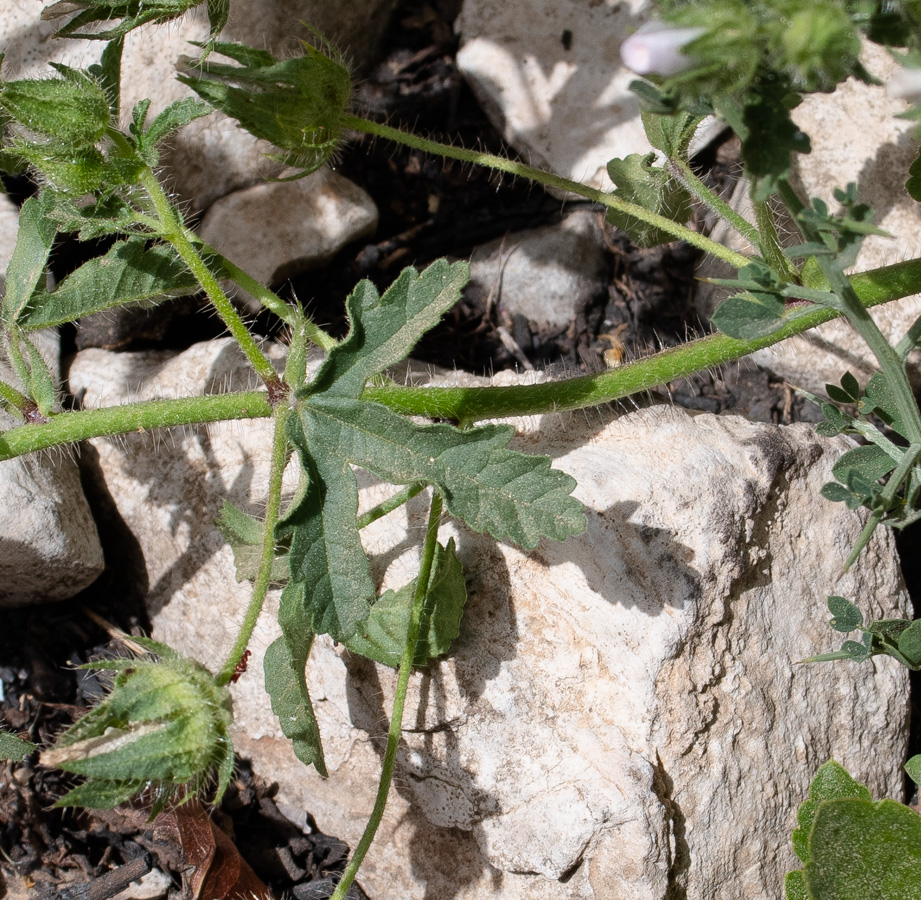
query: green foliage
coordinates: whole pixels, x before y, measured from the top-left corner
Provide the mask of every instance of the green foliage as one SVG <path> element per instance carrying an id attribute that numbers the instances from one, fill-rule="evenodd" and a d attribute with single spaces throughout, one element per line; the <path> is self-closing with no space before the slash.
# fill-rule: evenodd
<path id="1" fill-rule="evenodd" d="M 785 885 L 787 900 L 875 900 L 911 900 L 917 896 L 917 887 L 921 880 L 921 817 L 903 805 L 890 800 L 873 802 L 868 790 L 857 782 L 837 763 L 830 761 L 819 769 L 810 788 L 810 798 L 799 807 L 798 826 L 793 833 L 794 850 L 805 868 L 788 874 Z"/>
<path id="2" fill-rule="evenodd" d="M 19 738 L 4 731 L 0 731 L 0 759 L 11 760 L 17 760 L 22 758 L 36 749 L 36 745 L 28 741 Z"/>
<path id="3" fill-rule="evenodd" d="M 613 159 L 608 162 L 607 169 L 609 176 L 616 186 L 614 197 L 628 202 L 637 204 L 650 211 L 679 223 L 687 222 L 691 211 L 690 196 L 684 186 L 671 175 L 666 168 L 654 165 L 656 154 L 650 153 L 645 155 L 632 154 L 624 159 Z M 625 231 L 635 243 L 642 247 L 651 247 L 674 240 L 671 235 L 628 214 L 610 208 L 607 214 L 608 221 Z"/>
<path id="4" fill-rule="evenodd" d="M 739 289 L 743 292 L 723 301 L 712 316 L 712 324 L 731 337 L 744 340 L 756 339 L 774 333 L 785 324 L 788 312 L 783 295 L 783 282 L 778 276 L 763 260 L 756 259 L 739 270 L 737 279 L 712 279 L 711 283 Z"/>
<path id="5" fill-rule="evenodd" d="M 359 399 L 366 381 L 405 357 L 433 320 L 455 303 L 468 273 L 467 265 L 440 261 L 418 276 L 408 269 L 381 298 L 369 283 L 361 284 L 346 302 L 352 327 L 346 341 L 330 352 L 313 381 L 299 393 L 296 416 L 289 420 L 289 440 L 297 448 L 309 487 L 287 515 L 285 525 L 292 528 L 290 559 L 292 583 L 302 586 L 304 604 L 313 630 L 346 642 L 368 616 L 374 592 L 356 523 L 358 492 L 351 465 L 357 465 L 394 484 L 431 483 L 445 499 L 446 509 L 473 529 L 532 548 L 542 535 L 560 540 L 585 528 L 581 505 L 569 496 L 575 484 L 569 476 L 551 469 L 546 458 L 530 456 L 505 449 L 514 432 L 508 427 L 490 426 L 461 430 L 448 425 L 419 425 L 378 404 Z"/>
<path id="6" fill-rule="evenodd" d="M 263 521 L 225 504 L 218 527 L 232 547 L 238 579 L 254 581 L 253 600 L 236 643 L 218 676 L 153 641 L 138 641 L 150 652 L 138 659 L 101 660 L 92 666 L 114 674 L 113 692 L 42 754 L 42 761 L 88 778 L 61 800 L 64 805 L 114 806 L 152 785 L 155 812 L 181 784 L 197 791 L 216 772 L 220 796 L 232 773 L 229 682 L 241 672 L 245 649 L 270 583 L 283 584 L 279 616 L 282 634 L 265 653 L 265 679 L 273 710 L 300 760 L 326 775 L 323 749 L 304 674 L 316 633 L 328 633 L 352 652 L 401 669 L 381 796 L 391 775 L 409 671 L 447 652 L 459 633 L 467 591 L 454 543 L 438 544 L 437 528 L 443 509 L 477 531 L 533 549 L 543 537 L 560 540 L 586 527 L 571 477 L 552 469 L 549 460 L 508 449 L 514 431 L 506 426 L 454 427 L 489 418 L 469 393 L 435 424 L 422 421 L 431 408 L 372 402 L 394 387 L 386 375 L 457 300 L 468 275 L 466 264 L 438 261 L 420 274 L 408 268 L 383 295 L 364 281 L 348 297 L 349 335 L 339 343 L 267 290 L 261 299 L 293 329 L 291 348 L 282 383 L 215 280 L 249 278 L 228 261 L 209 258 L 155 178 L 161 142 L 215 106 L 279 149 L 279 159 L 308 173 L 333 157 L 346 126 L 428 150 L 440 145 L 348 115 L 351 80 L 342 61 L 305 44 L 303 56 L 285 61 L 244 45 L 214 42 L 227 17 L 228 0 L 207 0 L 212 42 L 200 45 L 205 58 L 186 62 L 181 79 L 205 100 L 181 99 L 148 122 L 149 99 L 132 109 L 127 130 L 119 130 L 122 37 L 137 26 L 172 21 L 201 0 L 69 0 L 46 9 L 44 17 L 66 19 L 59 34 L 109 40 L 99 63 L 84 71 L 56 65 L 56 78 L 0 81 L 1 166 L 8 172 L 31 168 L 42 190 L 25 204 L 0 313 L 3 348 L 20 386 L 0 384 L 0 401 L 39 429 L 73 419 L 55 410 L 55 380 L 30 338 L 30 332 L 129 304 L 203 289 L 267 386 L 255 401 L 275 422 L 269 497 Z M 875 354 L 880 368 L 863 387 L 850 372 L 829 389 L 820 434 L 861 436 L 867 443 L 842 454 L 823 496 L 871 513 L 856 553 L 879 523 L 901 528 L 921 517 L 921 417 L 905 379 L 904 358 L 921 337 L 921 319 L 894 349 L 874 331 L 848 274 L 865 236 L 879 232 L 853 184 L 835 193 L 836 211 L 817 198 L 800 199 L 788 181 L 795 154 L 809 152 L 809 140 L 790 115 L 806 93 L 830 91 L 849 76 L 870 82 L 858 59 L 861 36 L 918 53 L 921 6 L 914 0 L 669 0 L 668 19 L 698 35 L 678 48 L 689 65 L 672 76 L 636 83 L 652 152 L 609 162 L 615 194 L 581 193 L 609 208 L 608 218 L 645 247 L 672 240 L 676 231 L 739 267 L 737 277 L 717 282 L 736 289 L 713 318 L 723 332 L 753 345 L 821 306 L 847 315 Z M 804 867 L 786 878 L 790 900 L 900 896 L 918 883 L 918 825 L 890 800 L 879 804 L 838 765 L 820 768 L 792 839 Z M 378 598 L 359 528 L 425 489 L 434 499 L 418 578 Z M 742 220 L 694 174 L 686 154 L 700 117 L 715 111 L 736 131 L 756 207 L 757 227 Z M 911 668 L 921 669 L 921 623 L 897 618 L 866 623 L 856 604 L 836 595 L 828 599 L 832 629 L 859 638 L 813 660 L 865 660 L 884 654 Z M 72 233 L 82 240 L 116 235 L 115 244 L 50 290 L 44 274 L 57 233 Z M 761 254 L 747 261 L 680 225 L 691 217 L 692 195 L 739 230 Z M 358 518 L 357 467 L 403 489 L 370 515 Z M 580 191 L 580 186 L 486 154 L 441 147 L 445 155 Z M 781 252 L 770 209 L 781 202 L 802 232 L 802 242 Z M 300 490 L 281 516 L 281 476 L 291 453 L 300 465 Z M 307 376 L 308 340 L 328 352 L 312 381 Z M 21 756 L 32 745 L 0 734 L 0 752 Z M 540 384 L 529 397 L 555 400 L 565 389 Z M 908 191 L 921 198 L 918 160 L 909 171 Z M 661 379 L 662 369 L 648 364 L 644 387 Z M 114 410 L 115 432 L 136 428 Z M 893 297 L 902 288 L 883 275 L 881 282 Z M 912 778 L 921 778 L 917 757 L 906 766 Z M 635 215 L 612 209 L 621 201 L 632 203 Z M 669 233 L 651 215 L 679 223 Z"/>
<path id="7" fill-rule="evenodd" d="M 283 152 L 276 158 L 301 170 L 300 176 L 319 169 L 334 153 L 341 139 L 342 123 L 350 97 L 351 81 L 348 69 L 340 62 L 303 42 L 304 56 L 279 61 L 269 53 L 239 44 L 215 43 L 213 49 L 215 54 L 226 56 L 240 65 L 234 66 L 211 61 L 185 61 L 184 72 L 178 79 L 190 87 L 210 104 L 236 120 L 254 136 L 267 140 Z"/>
<path id="8" fill-rule="evenodd" d="M 85 147 L 93 145 L 101 138 L 110 120 L 109 102 L 102 86 L 87 73 L 59 64 L 52 64 L 53 68 L 61 74 L 61 78 L 0 81 L 0 110 L 24 128 L 56 143 L 70 147 Z"/>
<path id="9" fill-rule="evenodd" d="M 148 307 L 167 297 L 195 293 L 200 286 L 169 246 L 159 245 L 148 247 L 145 238 L 132 238 L 115 243 L 104 255 L 91 259 L 62 281 L 53 292 L 36 291 L 19 317 L 19 324 L 25 330 L 33 330 L 69 322 L 102 310 L 137 303 Z"/>
<path id="10" fill-rule="evenodd" d="M 110 40 L 122 37 L 134 29 L 146 24 L 161 24 L 177 19 L 189 10 L 202 4 L 203 0 L 60 0 L 42 11 L 42 19 L 49 20 L 70 17 L 57 32 L 59 37 L 75 37 L 99 40 Z M 229 12 L 229 0 L 206 0 L 212 38 L 216 38 L 226 23 Z M 83 30 L 97 22 L 117 22 L 113 27 L 101 30 Z"/>
<path id="11" fill-rule="evenodd" d="M 463 571 L 455 552 L 453 537 L 446 546 L 438 546 L 424 606 L 419 638 L 414 657 L 414 666 L 423 667 L 431 660 L 446 653 L 459 633 L 461 619 L 467 596 Z M 396 592 L 388 591 L 373 603 L 369 616 L 345 645 L 352 651 L 386 665 L 397 667 L 400 663 L 404 650 L 416 584 L 414 580 Z"/>
<path id="12" fill-rule="evenodd" d="M 921 669 L 921 620 L 895 619 L 874 620 L 865 627 L 863 616 L 856 605 L 839 596 L 830 596 L 826 604 L 833 615 L 830 624 L 834 630 L 846 634 L 859 629 L 862 633 L 861 641 L 848 640 L 843 643 L 840 650 L 811 657 L 803 662 L 818 662 L 848 660 L 859 663 L 880 655 L 890 656 L 906 667 L 915 670 Z"/>
<path id="13" fill-rule="evenodd" d="M 285 634 L 270 645 L 264 657 L 264 666 L 266 690 L 271 699 L 272 710 L 278 718 L 283 732 L 291 740 L 296 757 L 307 766 L 313 765 L 319 774 L 326 776 L 327 772 L 319 730 L 314 714 L 305 679 L 305 668 L 314 636 L 303 617 L 298 594 L 290 581 L 282 595 L 279 619 Z"/>
<path id="14" fill-rule="evenodd" d="M 666 166 L 655 165 L 656 153 L 650 153 L 645 155 L 633 154 L 623 159 L 611 159 L 607 166 L 609 176 L 616 187 L 614 197 L 638 205 L 651 212 L 679 223 L 685 223 L 691 214 L 691 197 L 683 184 L 671 174 Z M 647 137 L 654 148 L 665 154 L 667 160 L 685 160 L 690 142 L 702 117 L 683 112 L 664 114 L 643 110 L 642 118 Z M 641 247 L 651 247 L 674 240 L 673 236 L 655 226 L 615 209 L 608 209 L 607 218 L 610 223 L 623 230 Z"/>
<path id="15" fill-rule="evenodd" d="M 53 747 L 41 754 L 41 763 L 88 777 L 90 781 L 62 798 L 57 805 L 86 805 L 105 809 L 150 786 L 155 790 L 154 812 L 161 808 L 178 785 L 190 785 L 193 791 L 201 788 L 217 771 L 216 797 L 221 798 L 229 783 L 233 766 L 233 749 L 228 731 L 233 717 L 231 699 L 227 689 L 218 685 L 209 671 L 199 663 L 181 657 L 169 648 L 151 640 L 132 638 L 149 652 L 145 657 L 100 660 L 82 667 L 117 672 L 109 695 L 60 736 Z"/>
<path id="16" fill-rule="evenodd" d="M 0 317 L 5 328 L 9 329 L 16 325 L 28 306 L 36 289 L 43 285 L 46 265 L 57 231 L 54 225 L 46 216 L 47 205 L 42 198 L 28 198 L 21 209 L 16 245 L 6 272 L 6 292 L 3 298 Z"/>
<path id="17" fill-rule="evenodd" d="M 254 517 L 246 514 L 225 500 L 216 526 L 230 546 L 233 553 L 237 581 L 253 581 L 257 576 L 261 560 L 262 545 L 265 523 Z M 282 583 L 288 580 L 289 566 L 287 556 L 287 546 L 282 550 L 277 544 L 277 550 L 271 571 L 271 580 L 275 583 Z"/>

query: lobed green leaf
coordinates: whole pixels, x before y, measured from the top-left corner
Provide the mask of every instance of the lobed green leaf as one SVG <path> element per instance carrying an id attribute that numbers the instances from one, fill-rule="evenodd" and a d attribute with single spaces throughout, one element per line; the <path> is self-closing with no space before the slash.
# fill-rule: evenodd
<path id="1" fill-rule="evenodd" d="M 271 700 L 272 710 L 278 718 L 283 732 L 292 742 L 295 755 L 306 765 L 313 765 L 322 776 L 326 777 L 328 773 L 326 768 L 319 731 L 306 684 L 305 667 L 314 635 L 308 631 L 295 632 L 288 628 L 296 646 L 294 652 L 286 636 L 280 637 L 269 646 L 264 657 L 264 667 L 266 688 Z M 288 588 L 283 594 L 283 605 L 290 600 L 285 599 Z"/>
<path id="2" fill-rule="evenodd" d="M 524 454 L 506 448 L 514 433 L 512 427 L 488 425 L 461 431 L 449 425 L 419 425 L 378 404 L 316 394 L 300 404 L 299 411 L 307 443 L 315 458 L 330 456 L 347 460 L 394 484 L 410 484 L 421 481 L 434 486 L 443 497 L 448 511 L 475 531 L 486 532 L 498 539 L 508 539 L 527 549 L 535 547 L 542 535 L 559 541 L 584 530 L 585 520 L 581 504 L 570 495 L 576 483 L 569 475 L 551 468 L 549 458 Z"/>
<path id="3" fill-rule="evenodd" d="M 429 661 L 447 652 L 459 633 L 460 623 L 467 597 L 463 570 L 456 556 L 453 537 L 446 547 L 438 545 L 423 612 L 413 665 L 419 667 L 426 665 Z M 346 644 L 351 651 L 391 667 L 399 666 L 405 648 L 413 601 L 417 582 L 414 580 L 397 591 L 388 591 L 373 604 L 369 617 L 361 624 L 357 632 Z"/>
<path id="4" fill-rule="evenodd" d="M 869 790 L 858 782 L 839 764 L 831 759 L 818 769 L 810 785 L 809 799 L 799 806 L 797 817 L 797 826 L 792 835 L 793 848 L 801 862 L 808 863 L 810 856 L 809 837 L 818 807 L 821 803 L 830 799 L 851 798 L 872 799 Z"/>
<path id="5" fill-rule="evenodd" d="M 358 398 L 368 380 L 404 359 L 422 336 L 439 322 L 443 314 L 455 305 L 469 277 L 469 265 L 463 262 L 451 264 L 442 259 L 435 262 L 420 274 L 410 268 L 404 269 L 394 283 L 380 296 L 372 283 L 366 280 L 360 282 L 347 300 L 346 306 L 351 324 L 349 335 L 328 354 L 314 381 L 301 395 L 305 396 L 322 391 L 331 396 Z"/>
<path id="6" fill-rule="evenodd" d="M 805 866 L 805 883 L 813 900 L 916 900 L 921 879 L 921 817 L 904 805 L 891 800 L 884 800 L 874 803 L 865 798 L 831 798 L 818 805 L 809 838 L 809 859 Z"/>
<path id="7" fill-rule="evenodd" d="M 291 529 L 291 547 L 289 557 L 291 580 L 286 590 L 294 599 L 295 593 L 307 626 L 312 632 L 329 634 L 336 640 L 344 642 L 354 635 L 360 623 L 368 617 L 375 594 L 369 566 L 357 529 L 358 489 L 345 454 L 346 447 L 338 445 L 334 434 L 332 448 L 322 440 L 330 435 L 316 433 L 307 435 L 299 418 L 292 415 L 287 424 L 288 437 L 297 449 L 308 480 L 307 487 L 300 499 L 292 505 L 281 525 Z"/>
<path id="8" fill-rule="evenodd" d="M 684 186 L 664 168 L 653 165 L 657 155 L 650 153 L 645 155 L 632 154 L 623 159 L 613 159 L 608 162 L 607 169 L 609 176 L 616 186 L 613 196 L 621 200 L 637 204 L 649 211 L 666 217 L 679 224 L 686 222 L 691 212 L 691 198 Z M 673 236 L 628 214 L 610 208 L 607 213 L 607 220 L 628 234 L 632 240 L 641 247 L 647 248 L 674 241 Z"/>

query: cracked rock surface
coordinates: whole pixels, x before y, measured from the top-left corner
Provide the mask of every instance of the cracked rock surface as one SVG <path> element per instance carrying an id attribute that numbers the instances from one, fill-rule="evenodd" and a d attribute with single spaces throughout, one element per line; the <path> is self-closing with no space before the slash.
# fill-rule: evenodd
<path id="1" fill-rule="evenodd" d="M 526 900 L 662 900 L 684 890 L 687 900 L 740 900 L 781 895 L 783 874 L 795 864 L 788 835 L 815 768 L 833 756 L 878 796 L 899 796 L 907 733 L 907 676 L 896 664 L 794 666 L 796 661 L 834 646 L 824 599 L 860 529 L 861 516 L 820 500 L 818 492 L 843 444 L 817 438 L 805 424 L 779 428 L 731 416 L 693 415 L 672 407 L 653 407 L 616 418 L 599 412 L 520 420 L 518 449 L 547 454 L 580 482 L 576 493 L 588 508 L 588 531 L 561 544 L 544 542 L 531 554 L 451 526 L 468 579 L 469 601 L 454 655 L 413 676 L 395 782 L 381 830 L 361 874 L 370 897 Z M 94 442 L 101 478 L 145 559 L 154 637 L 212 665 L 227 652 L 250 594 L 234 577 L 231 554 L 213 526 L 222 497 L 252 513 L 264 493 L 268 448 L 267 422 L 235 422 L 176 432 L 156 442 L 147 434 Z M 281 784 L 281 801 L 312 812 L 321 828 L 334 831 L 354 846 L 372 806 L 396 673 L 352 656 L 325 638 L 317 641 L 307 671 L 332 777 L 325 781 L 296 761 L 272 716 L 262 683 L 262 654 L 277 633 L 275 595 L 261 619 L 248 672 L 235 687 L 236 748 Z M 69 376 L 88 407 L 119 402 L 126 372 L 134 373 L 135 397 L 168 396 L 197 384 L 244 387 L 242 360 L 226 341 L 174 354 L 79 353 Z M 890 535 L 880 534 L 834 590 L 862 601 L 865 616 L 906 616 L 908 607 Z M 378 578 L 384 586 L 399 586 L 409 579 L 426 504 L 414 502 L 362 532 Z M 373 505 L 385 489 L 364 478 L 362 504 Z"/>

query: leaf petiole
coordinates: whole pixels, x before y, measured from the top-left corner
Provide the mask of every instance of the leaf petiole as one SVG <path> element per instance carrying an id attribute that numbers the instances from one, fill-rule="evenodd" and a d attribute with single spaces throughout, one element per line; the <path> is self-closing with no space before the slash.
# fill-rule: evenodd
<path id="1" fill-rule="evenodd" d="M 275 531 L 281 505 L 282 480 L 288 457 L 285 424 L 292 411 L 279 404 L 273 411 L 273 434 L 270 463 L 267 503 L 262 547 L 258 571 L 254 583 L 252 597 L 245 614 L 243 622 L 234 645 L 216 679 L 218 684 L 225 685 L 230 682 L 243 658 L 264 603 L 271 580 L 272 570 L 276 554 Z"/>
<path id="2" fill-rule="evenodd" d="M 476 165 L 528 179 L 553 188 L 581 196 L 607 207 L 630 215 L 669 234 L 676 240 L 682 240 L 736 267 L 744 266 L 749 260 L 743 256 L 665 216 L 651 212 L 638 204 L 625 201 L 613 195 L 566 178 L 500 156 L 456 147 L 427 139 L 386 125 L 355 116 L 347 115 L 341 119 L 343 127 L 389 140 L 436 155 Z"/>
<path id="3" fill-rule="evenodd" d="M 378 790 L 373 811 L 363 834 L 330 900 L 344 900 L 365 856 L 373 841 L 383 816 L 392 780 L 396 754 L 399 744 L 406 696 L 416 651 L 425 600 L 428 590 L 437 544 L 437 538 L 442 512 L 442 501 L 440 495 L 433 492 L 425 542 L 422 553 L 421 565 L 411 612 L 404 651 L 400 665 L 387 743 Z"/>
<path id="4" fill-rule="evenodd" d="M 391 497 L 358 517 L 356 526 L 361 530 L 404 504 L 417 495 L 424 489 L 425 485 L 421 483 L 406 486 Z"/>

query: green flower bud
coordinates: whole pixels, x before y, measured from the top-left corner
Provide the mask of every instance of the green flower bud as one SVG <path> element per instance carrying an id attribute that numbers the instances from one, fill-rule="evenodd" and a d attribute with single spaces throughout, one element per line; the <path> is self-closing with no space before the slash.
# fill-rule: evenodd
<path id="1" fill-rule="evenodd" d="M 140 790 L 154 790 L 154 812 L 161 808 L 175 788 L 184 784 L 192 793 L 200 789 L 218 769 L 217 800 L 225 792 L 233 770 L 233 749 L 228 730 L 232 721 L 231 695 L 202 664 L 183 658 L 162 644 L 134 638 L 161 658 L 103 660 L 84 667 L 117 671 L 113 687 L 107 698 L 61 735 L 53 748 L 42 753 L 40 763 L 89 777 L 89 781 L 60 800 L 59 805 L 83 805 L 104 809 L 118 804 Z"/>
<path id="2" fill-rule="evenodd" d="M 18 158 L 26 162 L 37 172 L 41 174 L 42 180 L 55 190 L 65 193 L 80 195 L 96 191 L 101 187 L 107 174 L 106 163 L 102 154 L 94 147 L 84 149 L 79 155 L 62 153 L 59 149 L 50 145 L 32 144 L 17 141 L 13 143 L 10 149 Z"/>
<path id="3" fill-rule="evenodd" d="M 108 100 L 102 87 L 86 73 L 60 65 L 53 65 L 65 77 L 55 79 L 27 80 L 0 82 L 0 110 L 28 131 L 47 138 L 58 146 L 74 149 L 90 147 L 101 138 L 110 120 L 110 110 Z"/>
<path id="4" fill-rule="evenodd" d="M 786 24 L 781 36 L 781 44 L 784 57 L 783 63 L 792 70 L 797 81 L 810 90 L 832 90 L 835 85 L 852 74 L 860 52 L 859 38 L 845 10 L 838 5 L 827 3 L 814 3 L 795 12 Z"/>
<path id="5" fill-rule="evenodd" d="M 351 89 L 350 76 L 347 67 L 302 41 L 306 54 L 301 57 L 280 61 L 267 52 L 237 44 L 216 43 L 207 61 L 182 59 L 183 73 L 178 78 L 213 106 L 238 121 L 241 126 L 255 136 L 268 141 L 284 152 L 276 158 L 309 174 L 322 166 L 335 151 L 339 143 Z M 241 64 L 234 66 L 212 62 L 214 54 L 226 56 Z"/>

